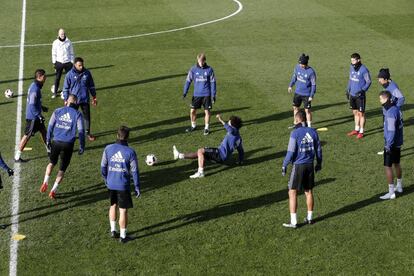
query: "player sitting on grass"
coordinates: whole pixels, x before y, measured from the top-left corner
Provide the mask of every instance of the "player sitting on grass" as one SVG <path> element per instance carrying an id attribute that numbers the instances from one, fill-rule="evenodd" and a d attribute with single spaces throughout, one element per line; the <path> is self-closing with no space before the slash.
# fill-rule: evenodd
<path id="1" fill-rule="evenodd" d="M 8 167 L 6 163 L 4 161 L 0 153 L 0 167 L 7 171 L 7 172 L 9 176 L 13 176 L 14 175 L 14 171 Z M 2 184 L 2 180 L 0 175 L 0 189 L 4 188 L 3 187 Z"/>
<path id="2" fill-rule="evenodd" d="M 231 156 L 234 149 L 237 149 L 239 155 L 239 159 L 238 164 L 242 164 L 244 157 L 244 150 L 242 144 L 242 139 L 240 135 L 239 130 L 242 126 L 242 121 L 239 117 L 235 116 L 231 116 L 228 123 L 224 122 L 220 114 L 219 113 L 216 117 L 224 126 L 227 132 L 227 133 L 222 142 L 218 148 L 211 148 L 207 147 L 203 148 L 199 148 L 197 152 L 189 153 L 180 153 L 174 144 L 173 148 L 174 160 L 181 159 L 198 159 L 198 163 L 199 167 L 197 172 L 189 177 L 192 178 L 199 178 L 204 177 L 204 172 L 205 160 L 207 160 L 218 163 L 221 163 L 228 159 Z"/>

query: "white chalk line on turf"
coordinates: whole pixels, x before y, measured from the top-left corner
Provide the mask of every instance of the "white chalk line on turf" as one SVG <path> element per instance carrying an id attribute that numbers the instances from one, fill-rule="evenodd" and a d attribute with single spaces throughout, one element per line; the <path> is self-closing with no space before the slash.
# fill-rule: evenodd
<path id="1" fill-rule="evenodd" d="M 231 18 L 239 13 L 243 10 L 243 6 L 241 2 L 237 0 L 231 0 L 238 5 L 238 9 L 231 14 L 224 17 L 209 21 L 189 26 L 178 28 L 167 30 L 148 33 L 132 35 L 116 37 L 105 38 L 86 40 L 74 41 L 71 43 L 76 44 L 100 42 L 119 40 L 123 40 L 142 37 L 169 33 L 176 32 L 193 28 L 195 28 L 215 23 Z M 31 44 L 23 45 L 26 47 L 34 47 L 51 46 L 51 43 L 41 43 L 39 44 Z M 3 48 L 16 48 L 21 46 L 19 45 L 0 45 L 0 49 Z"/>
<path id="2" fill-rule="evenodd" d="M 20 141 L 21 132 L 22 114 L 22 97 L 23 93 L 24 53 L 24 48 L 26 25 L 26 0 L 22 0 L 22 12 L 21 31 L 20 44 L 19 67 L 19 75 L 18 90 L 16 120 L 16 125 L 15 150 L 18 150 L 18 146 Z M 20 172 L 21 168 L 20 163 L 14 162 L 14 173 L 12 189 L 11 204 L 11 237 L 18 233 L 19 227 L 19 200 L 20 178 Z M 17 276 L 18 243 L 18 241 L 11 239 L 10 244 L 10 252 L 9 275 L 12 276 Z"/>

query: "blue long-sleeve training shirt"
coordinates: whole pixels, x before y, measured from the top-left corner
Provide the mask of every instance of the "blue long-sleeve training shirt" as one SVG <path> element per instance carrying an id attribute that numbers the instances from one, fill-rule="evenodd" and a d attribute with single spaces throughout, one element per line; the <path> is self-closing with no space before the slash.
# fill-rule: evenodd
<path id="1" fill-rule="evenodd" d="M 317 133 L 315 129 L 303 126 L 302 124 L 298 124 L 295 128 L 291 133 L 286 156 L 283 162 L 283 167 L 287 167 L 290 163 L 297 164 L 304 164 L 313 163 L 315 156 L 318 164 L 322 164 L 322 150 L 319 138 Z"/>
<path id="2" fill-rule="evenodd" d="M 303 68 L 298 64 L 294 67 L 294 71 L 290 82 L 289 87 L 296 86 L 295 91 L 296 94 L 303 96 L 309 97 L 313 97 L 316 92 L 316 74 L 313 68 L 308 66 L 304 68 Z"/>
<path id="3" fill-rule="evenodd" d="M 351 64 L 350 69 L 349 78 L 347 90 L 350 94 L 350 95 L 356 97 L 359 92 L 366 93 L 369 88 L 371 84 L 371 79 L 370 74 L 368 70 L 365 65 L 361 64 L 356 70 Z"/>
<path id="4" fill-rule="evenodd" d="M 77 104 L 84 103 L 89 103 L 89 92 L 94 98 L 96 95 L 96 91 L 94 81 L 92 76 L 89 70 L 84 68 L 81 72 L 77 71 L 74 66 L 68 73 L 65 78 L 63 89 L 63 93 L 64 99 L 66 102 L 70 94 L 76 95 L 77 99 Z"/>
<path id="5" fill-rule="evenodd" d="M 401 147 L 403 144 L 403 121 L 401 109 L 391 103 L 388 104 L 384 105 L 386 111 L 384 115 L 384 137 L 385 149 L 389 149 L 392 147 Z"/>
<path id="6" fill-rule="evenodd" d="M 34 81 L 30 86 L 28 90 L 26 109 L 26 119 L 30 120 L 34 120 L 40 118 L 42 110 L 42 97 L 41 92 L 42 84 L 37 81 Z"/>
<path id="7" fill-rule="evenodd" d="M 220 154 L 220 158 L 224 161 L 228 159 L 231 155 L 233 153 L 234 149 L 237 149 L 239 156 L 239 162 L 243 162 L 244 158 L 244 150 L 242 144 L 242 139 L 240 135 L 239 130 L 234 127 L 233 127 L 226 123 L 225 125 L 224 123 L 224 128 L 226 129 L 227 133 L 222 142 L 218 148 Z"/>
<path id="8" fill-rule="evenodd" d="M 70 143 L 74 143 L 76 139 L 76 130 L 79 134 L 79 138 L 80 148 L 84 150 L 85 144 L 85 132 L 83 116 L 79 111 L 72 107 L 66 107 L 59 108 L 54 111 L 50 119 L 47 132 L 47 142 L 55 141 L 62 142 Z"/>
<path id="9" fill-rule="evenodd" d="M 400 108 L 404 105 L 405 99 L 405 98 L 400 90 L 398 86 L 394 81 L 390 81 L 384 85 L 383 86 L 385 90 L 390 92 L 392 96 L 392 101 L 396 106 Z"/>
<path id="10" fill-rule="evenodd" d="M 183 96 L 186 96 L 191 84 L 194 80 L 194 91 L 193 96 L 198 97 L 205 97 L 207 96 L 216 97 L 216 82 L 214 72 L 212 68 L 206 64 L 203 68 L 196 65 L 191 68 L 188 73 L 184 87 Z"/>
<path id="11" fill-rule="evenodd" d="M 1 152 L 0 155 L 0 167 L 5 170 L 8 171 L 10 169 L 6 163 L 4 161 L 1 155 Z"/>
<path id="12" fill-rule="evenodd" d="M 132 177 L 135 187 L 135 191 L 139 193 L 140 189 L 140 185 L 138 163 L 136 152 L 131 148 L 130 148 L 126 142 L 122 141 L 118 141 L 118 142 L 107 146 L 103 153 L 101 164 L 101 174 L 104 179 L 107 186 L 110 190 L 126 191 L 130 191 L 130 187 L 131 177 Z"/>

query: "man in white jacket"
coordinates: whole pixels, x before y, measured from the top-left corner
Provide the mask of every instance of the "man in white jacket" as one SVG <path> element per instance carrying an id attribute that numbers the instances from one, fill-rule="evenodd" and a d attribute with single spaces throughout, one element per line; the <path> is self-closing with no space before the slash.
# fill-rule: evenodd
<path id="1" fill-rule="evenodd" d="M 56 72 L 56 76 L 54 84 L 51 89 L 53 94 L 52 98 L 56 97 L 58 91 L 59 85 L 63 70 L 67 73 L 73 66 L 74 57 L 74 53 L 72 43 L 66 36 L 64 29 L 59 29 L 57 39 L 53 42 L 52 47 L 52 62 L 54 66 Z"/>

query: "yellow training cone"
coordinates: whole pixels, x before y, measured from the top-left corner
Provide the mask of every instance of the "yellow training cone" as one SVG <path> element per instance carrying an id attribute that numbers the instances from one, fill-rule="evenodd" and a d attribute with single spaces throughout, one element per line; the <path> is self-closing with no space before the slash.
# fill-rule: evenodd
<path id="1" fill-rule="evenodd" d="M 18 234 L 14 234 L 12 237 L 13 240 L 18 241 L 25 239 L 27 237 L 24 235 Z"/>

